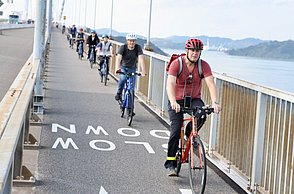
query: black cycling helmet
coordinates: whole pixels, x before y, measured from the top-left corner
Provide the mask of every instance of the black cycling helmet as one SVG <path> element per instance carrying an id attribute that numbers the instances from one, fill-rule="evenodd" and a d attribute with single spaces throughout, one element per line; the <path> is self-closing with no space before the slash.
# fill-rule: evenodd
<path id="1" fill-rule="evenodd" d="M 104 34 L 103 36 L 102 34 L 102 38 L 108 38 L 109 40 L 109 36 Z"/>

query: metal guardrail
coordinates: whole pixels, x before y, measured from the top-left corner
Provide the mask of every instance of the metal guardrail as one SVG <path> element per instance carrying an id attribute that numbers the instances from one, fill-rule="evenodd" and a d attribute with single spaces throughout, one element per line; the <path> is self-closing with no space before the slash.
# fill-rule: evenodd
<path id="1" fill-rule="evenodd" d="M 29 122 L 31 114 L 31 108 L 33 101 L 33 91 L 39 66 L 40 61 L 35 61 L 34 65 L 32 62 L 32 57 L 30 57 L 21 70 L 8 91 L 5 96 L 2 100 L 0 104 L 0 176 L 0 193 L 11 193 L 12 187 L 12 181 L 21 178 L 24 170 L 22 165 L 22 161 L 24 142 L 29 140 Z"/>
<path id="2" fill-rule="evenodd" d="M 276 193 L 285 194 L 294 193 L 294 106 L 294 94 L 286 92 L 244 81 L 214 72 L 214 75 L 219 97 L 219 102 L 224 110 L 218 115 L 212 115 L 210 120 L 208 120 L 200 133 L 205 142 L 209 160 L 246 191 L 249 193 L 261 192 L 259 193 Z M 148 51 L 144 51 L 146 67 L 149 76 L 137 78 L 137 96 L 143 102 L 167 123 L 169 123 L 168 116 L 166 86 L 167 75 L 165 71 L 169 58 Z M 211 104 L 208 88 L 203 83 L 202 97 L 206 104 Z M 115 55 L 110 62 L 110 71 L 115 77 Z M 112 41 L 114 45 L 114 53 L 122 43 Z"/>
<path id="3" fill-rule="evenodd" d="M 30 28 L 34 27 L 34 24 L 1 24 L 0 22 L 0 30 L 14 29 L 23 28 Z"/>
<path id="4" fill-rule="evenodd" d="M 14 29 L 27 28 L 31 28 L 35 26 L 32 24 L 1 24 L 0 22 L 0 34 L 1 36 L 3 32 L 1 31 L 5 30 Z"/>

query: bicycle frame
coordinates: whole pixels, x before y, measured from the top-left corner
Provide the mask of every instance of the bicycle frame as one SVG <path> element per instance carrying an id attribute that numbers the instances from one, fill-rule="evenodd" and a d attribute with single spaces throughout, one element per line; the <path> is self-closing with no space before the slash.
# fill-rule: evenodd
<path id="1" fill-rule="evenodd" d="M 178 174 L 181 168 L 181 164 L 185 163 L 189 163 L 189 168 L 190 174 L 189 172 L 190 185 L 193 193 L 199 193 L 203 194 L 205 190 L 207 171 L 206 158 L 205 153 L 205 149 L 198 133 L 198 131 L 204 123 L 202 123 L 198 126 L 197 122 L 198 117 L 203 118 L 201 115 L 205 114 L 208 115 L 214 112 L 214 108 L 211 108 L 207 106 L 200 107 L 190 108 L 181 107 L 181 111 L 183 114 L 186 113 L 190 116 L 187 118 L 183 118 L 183 120 L 180 135 L 180 145 L 176 155 L 177 169 L 176 173 Z M 185 136 L 184 132 L 185 122 L 191 122 L 192 128 L 186 144 L 184 137 Z M 200 175 L 199 177 L 198 172 Z"/>
<path id="2" fill-rule="evenodd" d="M 126 95 L 132 91 L 133 93 L 134 89 L 134 84 L 135 86 L 134 82 L 135 78 L 134 76 L 136 75 L 130 76 L 127 75 L 127 79 L 124 90 L 125 91 L 124 94 L 123 106 L 126 108 L 133 108 L 129 106 L 131 105 L 130 104 L 129 100 L 131 99 L 126 98 Z M 133 105 L 133 102 L 130 103 Z"/>
<path id="3" fill-rule="evenodd" d="M 79 44 L 78 49 L 79 56 L 80 55 L 84 54 L 83 53 L 83 41 L 78 41 L 78 46 Z"/>
<path id="4" fill-rule="evenodd" d="M 102 75 L 106 75 L 107 73 L 108 66 L 107 61 L 108 56 L 104 55 L 101 57 L 103 58 L 103 62 L 101 68 L 101 73 Z"/>
<path id="5" fill-rule="evenodd" d="M 194 149 L 190 149 L 192 145 L 192 143 L 193 137 L 197 137 L 198 135 L 198 133 L 195 126 L 197 126 L 197 119 L 196 121 L 195 116 L 190 116 L 192 117 L 183 119 L 183 123 L 181 129 L 181 148 L 182 154 L 181 163 L 186 163 L 188 158 L 189 152 L 190 150 L 192 155 L 193 153 L 194 155 L 193 150 Z M 185 147 L 184 134 L 184 122 L 187 121 L 191 121 L 192 123 L 192 129 L 188 140 L 186 146 L 185 150 L 184 147 Z M 194 164 L 193 160 L 192 163 L 193 164 Z"/>
<path id="6" fill-rule="evenodd" d="M 94 62 L 94 57 L 95 53 L 94 49 L 95 51 L 95 46 L 91 45 L 90 48 L 91 49 L 90 52 L 90 62 Z"/>

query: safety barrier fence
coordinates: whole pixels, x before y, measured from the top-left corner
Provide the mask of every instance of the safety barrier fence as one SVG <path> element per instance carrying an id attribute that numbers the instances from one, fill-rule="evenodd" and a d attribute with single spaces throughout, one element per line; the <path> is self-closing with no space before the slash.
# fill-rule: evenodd
<path id="1" fill-rule="evenodd" d="M 0 193 L 11 193 L 13 180 L 18 180 L 22 179 L 24 171 L 26 171 L 25 167 L 22 166 L 23 150 L 25 143 L 29 141 L 29 127 L 31 115 L 31 111 L 33 100 L 33 91 L 39 66 L 39 61 L 32 62 L 32 57 L 30 57 L 21 70 L 8 91 L 0 103 L 0 159 Z M 32 179 L 27 182 L 33 181 L 34 176 L 29 178 Z"/>
<path id="2" fill-rule="evenodd" d="M 2 30 L 16 29 L 21 28 L 30 28 L 34 27 L 34 24 L 1 24 L 0 22 L 0 35 L 2 35 Z"/>

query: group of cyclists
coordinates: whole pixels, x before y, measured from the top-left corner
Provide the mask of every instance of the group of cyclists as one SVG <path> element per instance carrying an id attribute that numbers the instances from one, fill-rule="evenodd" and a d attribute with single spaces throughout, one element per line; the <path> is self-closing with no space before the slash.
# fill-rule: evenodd
<path id="1" fill-rule="evenodd" d="M 168 141 L 168 146 L 167 157 L 164 166 L 167 170 L 167 176 L 176 176 L 176 153 L 179 146 L 180 132 L 183 120 L 183 113 L 180 111 L 188 99 L 191 108 L 195 108 L 199 106 L 204 106 L 204 103 L 201 98 L 201 93 L 202 81 L 204 80 L 209 90 L 213 108 L 215 113 L 219 113 L 221 109 L 218 99 L 216 87 L 210 66 L 206 61 L 202 60 L 200 62 L 201 67 L 202 65 L 203 77 L 200 76 L 198 70 L 198 66 L 202 50 L 203 50 L 203 44 L 201 40 L 194 38 L 186 40 L 185 49 L 185 55 L 181 56 L 181 60 L 174 60 L 170 65 L 168 72 L 167 83 L 168 109 L 169 117 L 171 122 L 170 127 L 170 137 Z M 115 96 L 115 100 L 121 100 L 124 87 L 126 80 L 126 73 L 135 73 L 137 70 L 137 62 L 141 67 L 141 75 L 146 76 L 146 71 L 142 47 L 136 43 L 137 38 L 136 34 L 131 33 L 126 36 L 126 43 L 118 49 L 115 64 L 117 70 L 116 73 L 123 72 L 125 74 L 119 74 L 118 90 Z M 112 55 L 112 46 L 108 39 L 110 37 L 103 35 L 103 40 L 101 44 L 95 31 L 92 31 L 86 42 L 87 46 L 95 45 L 96 47 L 95 51 L 101 52 L 105 55 Z M 74 24 L 69 30 L 72 39 L 76 37 L 78 40 L 82 40 L 79 44 L 86 39 L 81 28 L 77 34 L 77 32 Z M 197 117 L 197 122 L 199 126 L 204 123 L 206 117 Z M 191 130 L 191 124 L 189 123 L 186 128 L 187 134 L 188 137 Z M 88 59 L 90 55 L 88 51 Z"/>
<path id="2" fill-rule="evenodd" d="M 86 42 L 86 46 L 88 47 L 87 59 L 90 59 L 91 49 L 92 48 L 94 48 L 93 63 L 96 64 L 97 62 L 96 57 L 98 54 L 99 58 L 98 57 L 99 61 L 98 63 L 99 67 L 98 71 L 100 68 L 103 62 L 102 57 L 103 59 L 106 55 L 106 60 L 107 68 L 109 64 L 109 59 L 112 55 L 113 51 L 113 47 L 111 42 L 109 40 L 109 36 L 107 35 L 102 35 L 102 40 L 101 42 L 97 34 L 93 29 L 87 39 L 86 37 L 83 28 L 79 28 L 79 30 L 78 31 L 76 27 L 77 26 L 73 25 L 72 26 L 68 28 L 67 38 L 69 42 L 69 47 L 73 48 L 73 45 L 76 44 L 76 52 L 79 52 L 79 47 L 82 43 L 82 50 L 82 54 L 81 59 L 85 58 L 84 57 L 83 52 L 84 54 L 84 42 Z M 106 70 L 109 71 L 109 68 Z M 65 26 L 62 27 L 65 28 Z M 63 33 L 63 28 L 62 31 Z"/>

